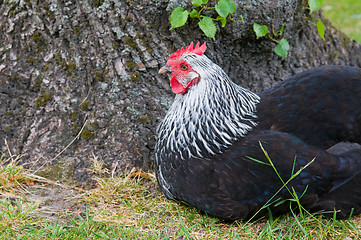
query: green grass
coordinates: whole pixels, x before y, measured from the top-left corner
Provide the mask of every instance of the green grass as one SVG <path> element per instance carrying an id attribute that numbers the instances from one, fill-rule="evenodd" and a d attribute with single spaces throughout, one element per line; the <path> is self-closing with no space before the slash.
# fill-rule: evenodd
<path id="1" fill-rule="evenodd" d="M 289 214 L 277 218 L 246 223 L 239 221 L 232 223 L 226 223 L 218 219 L 204 215 L 194 208 L 165 199 L 156 188 L 156 183 L 154 179 L 130 178 L 124 176 L 98 179 L 98 187 L 87 192 L 83 199 L 87 206 L 87 210 L 64 224 L 49 221 L 36 215 L 37 204 L 20 198 L 14 201 L 7 199 L 0 201 L 0 239 L 162 239 L 286 239 L 343 239 L 347 237 L 360 237 L 359 223 L 360 217 L 342 221 L 310 216 L 303 218 L 297 215 Z"/>
<path id="2" fill-rule="evenodd" d="M 304 212 L 300 215 L 293 212 L 289 214 L 250 222 L 236 221 L 231 224 L 207 215 L 194 208 L 181 203 L 167 200 L 158 189 L 156 179 L 152 173 L 134 173 L 121 176 L 111 176 L 95 158 L 92 171 L 102 175 L 102 177 L 95 177 L 96 187 L 90 190 L 79 190 L 78 203 L 82 204 L 87 208 L 63 219 L 60 213 L 58 220 L 49 220 L 39 214 L 40 205 L 48 204 L 50 209 L 51 203 L 34 201 L 30 190 L 37 186 L 42 187 L 45 180 L 32 174 L 24 169 L 16 165 L 16 161 L 4 158 L 0 163 L 0 173 L 5 173 L 0 176 L 1 189 L 0 212 L 0 239 L 306 239 L 334 239 L 357 238 L 361 235 L 360 228 L 361 217 L 355 217 L 348 220 L 325 219 Z M 45 187 L 49 188 L 53 187 L 50 180 Z M 68 191 L 69 186 L 63 190 Z M 16 183 L 21 178 L 22 182 Z"/>
<path id="3" fill-rule="evenodd" d="M 361 43 L 361 0 L 324 0 L 323 7 L 323 12 L 324 16 L 328 18 L 336 28 L 337 28 L 359 43 Z"/>

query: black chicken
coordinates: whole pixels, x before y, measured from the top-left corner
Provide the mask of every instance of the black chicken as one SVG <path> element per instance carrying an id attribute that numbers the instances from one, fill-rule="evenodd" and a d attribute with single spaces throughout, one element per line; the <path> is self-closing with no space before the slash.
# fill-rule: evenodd
<path id="1" fill-rule="evenodd" d="M 289 190 L 295 193 L 304 207 L 313 211 L 323 211 L 323 214 L 332 216 L 335 210 L 339 218 L 361 213 L 361 150 L 359 146 L 348 145 L 330 150 L 326 150 L 339 142 L 361 142 L 361 69 L 356 67 L 330 66 L 318 68 L 298 74 L 284 81 L 273 88 L 258 95 L 233 83 L 221 68 L 204 55 L 206 44 L 193 46 L 193 42 L 189 47 L 179 50 L 171 55 L 166 66 L 162 67 L 158 73 L 169 73 L 172 90 L 176 95 L 172 105 L 158 129 L 158 141 L 156 145 L 155 171 L 161 188 L 167 198 L 185 202 L 212 215 L 228 220 L 245 219 L 266 213 L 262 209 L 266 205 L 276 214 L 289 211 L 290 204 L 284 201 L 291 198 Z M 292 176 L 296 176 L 284 186 L 281 179 L 286 183 Z M 269 159 L 274 163 L 274 168 L 270 165 Z"/>

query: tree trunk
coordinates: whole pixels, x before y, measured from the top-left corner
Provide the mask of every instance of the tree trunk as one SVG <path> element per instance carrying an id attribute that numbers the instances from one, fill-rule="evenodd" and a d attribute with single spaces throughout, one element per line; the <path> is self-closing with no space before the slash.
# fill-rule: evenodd
<path id="1" fill-rule="evenodd" d="M 179 5 L 190 10 L 192 1 L 164 0 L 151 1 L 143 0 L 93 0 L 89 1 L 27 0 L 0 0 L 0 132 L 2 152 L 8 152 L 4 143 L 6 139 L 11 152 L 15 154 L 26 154 L 21 160 L 48 177 L 81 181 L 88 179 L 88 171 L 95 156 L 113 170 L 120 171 L 127 167 L 148 169 L 152 166 L 156 127 L 171 103 L 174 96 L 170 90 L 168 79 L 156 73 L 173 51 L 194 41 L 207 41 L 207 55 L 224 69 L 236 83 L 258 92 L 275 84 L 290 75 L 313 67 L 330 64 L 361 65 L 361 47 L 331 26 L 327 20 L 323 20 L 326 25 L 326 41 L 321 40 L 313 23 L 304 19 L 310 15 L 303 0 L 273 1 L 237 1 L 237 11 L 234 18 L 240 20 L 243 15 L 243 21 L 228 22 L 224 28 L 217 26 L 216 41 L 206 38 L 199 29 L 196 21 L 191 20 L 183 27 L 170 30 L 169 17 L 172 10 Z M 252 26 L 254 22 L 278 29 L 285 23 L 284 37 L 289 41 L 291 47 L 287 58 L 283 60 L 273 52 L 275 43 L 266 38 L 256 39 Z"/>

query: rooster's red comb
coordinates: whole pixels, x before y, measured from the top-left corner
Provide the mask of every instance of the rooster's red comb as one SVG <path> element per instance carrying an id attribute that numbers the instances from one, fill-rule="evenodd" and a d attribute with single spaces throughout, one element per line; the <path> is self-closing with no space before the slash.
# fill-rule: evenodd
<path id="1" fill-rule="evenodd" d="M 203 54 L 206 50 L 206 42 L 205 42 L 200 46 L 199 47 L 200 43 L 198 42 L 194 48 L 193 50 L 193 42 L 191 42 L 191 44 L 187 47 L 184 49 L 183 47 L 172 54 L 170 56 L 167 62 L 167 65 L 171 65 L 181 56 L 185 54 L 191 53 L 199 55 Z"/>

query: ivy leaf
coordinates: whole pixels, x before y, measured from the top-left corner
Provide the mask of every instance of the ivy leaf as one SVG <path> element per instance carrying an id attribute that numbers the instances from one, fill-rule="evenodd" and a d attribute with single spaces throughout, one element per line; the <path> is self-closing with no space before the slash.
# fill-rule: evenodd
<path id="1" fill-rule="evenodd" d="M 325 27 L 322 21 L 318 20 L 316 26 L 317 26 L 317 30 L 322 39 L 325 41 L 325 36 L 324 38 L 325 31 Z"/>
<path id="2" fill-rule="evenodd" d="M 287 56 L 289 49 L 289 44 L 287 40 L 283 38 L 282 38 L 277 46 L 276 46 L 274 50 L 276 54 L 282 57 L 282 59 L 285 59 L 286 55 Z"/>
<path id="3" fill-rule="evenodd" d="M 216 28 L 215 24 L 212 19 L 213 18 L 207 17 L 202 17 L 201 22 L 200 20 L 198 24 L 200 28 L 203 32 L 204 32 L 206 36 L 213 39 L 214 40 L 215 38 Z"/>
<path id="4" fill-rule="evenodd" d="M 235 3 L 231 0 L 221 0 L 216 4 L 215 8 L 217 12 L 220 16 L 225 18 L 231 13 L 235 13 L 236 9 L 236 7 Z"/>
<path id="5" fill-rule="evenodd" d="M 207 4 L 208 2 L 208 0 L 202 0 L 202 4 Z"/>
<path id="6" fill-rule="evenodd" d="M 308 0 L 308 4 L 310 8 L 310 12 L 311 14 L 315 11 L 321 8 L 323 3 L 323 0 Z"/>
<path id="7" fill-rule="evenodd" d="M 226 24 L 226 18 L 222 17 L 223 16 L 219 16 L 214 20 L 219 21 L 220 21 L 223 28 Z"/>
<path id="8" fill-rule="evenodd" d="M 193 9 L 189 14 L 190 17 L 193 18 L 197 18 L 199 13 L 198 12 L 197 10 Z"/>
<path id="9" fill-rule="evenodd" d="M 189 12 L 181 7 L 176 7 L 171 14 L 170 19 L 171 26 L 170 30 L 175 28 L 183 26 L 186 22 L 188 17 Z"/>
<path id="10" fill-rule="evenodd" d="M 253 24 L 253 29 L 257 37 L 257 39 L 264 36 L 268 33 L 269 33 L 268 28 L 266 25 L 260 25 L 256 23 Z"/>
<path id="11" fill-rule="evenodd" d="M 203 1 L 201 0 L 193 0 L 192 3 L 193 6 L 198 7 L 203 4 Z"/>
<path id="12" fill-rule="evenodd" d="M 228 0 L 228 2 L 230 9 L 230 13 L 234 14 L 236 11 L 236 5 L 232 0 Z"/>

